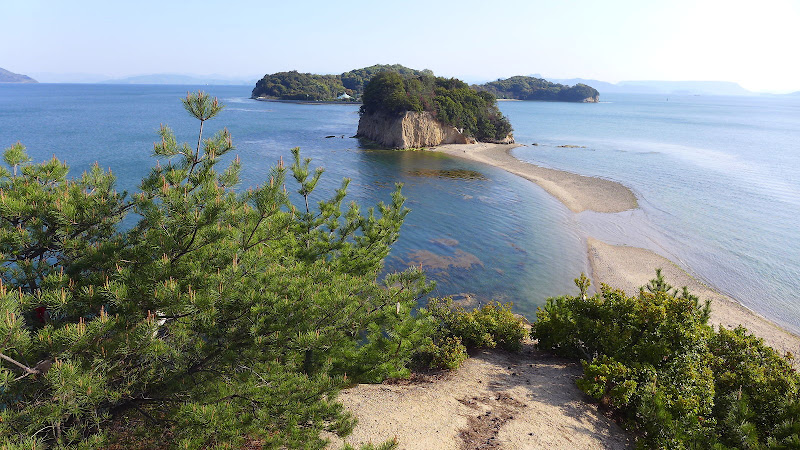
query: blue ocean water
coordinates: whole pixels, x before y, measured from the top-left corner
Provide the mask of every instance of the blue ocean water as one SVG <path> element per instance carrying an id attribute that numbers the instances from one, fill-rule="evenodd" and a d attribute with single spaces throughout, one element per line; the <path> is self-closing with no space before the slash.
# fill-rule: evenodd
<path id="1" fill-rule="evenodd" d="M 383 151 L 364 148 L 353 138 L 358 119 L 357 106 L 268 103 L 250 100 L 248 87 L 91 85 L 0 85 L 0 149 L 21 140 L 37 162 L 55 155 L 69 162 L 75 176 L 95 162 L 114 171 L 120 188 L 135 192 L 137 183 L 155 162 L 150 153 L 160 123 L 169 124 L 181 140 L 196 141 L 197 127 L 178 101 L 189 90 L 203 89 L 226 103 L 226 110 L 206 126 L 207 133 L 228 126 L 244 165 L 242 189 L 265 181 L 270 168 L 297 146 L 327 171 L 318 190 L 322 198 L 339 186 L 343 177 L 351 178 L 350 197 L 365 206 L 388 200 L 395 182 L 403 182 L 411 213 L 386 263 L 388 271 L 422 263 L 437 284 L 434 296 L 467 293 L 480 300 L 512 300 L 520 313 L 531 314 L 547 297 L 576 291 L 571 279 L 588 270 L 584 236 L 590 235 L 611 243 L 646 247 L 670 258 L 694 275 L 768 317 L 800 332 L 800 228 L 797 224 L 800 211 L 800 99 L 785 97 L 723 97 L 607 95 L 600 104 L 529 102 L 502 102 L 500 107 L 511 119 L 518 142 L 528 146 L 515 149 L 515 156 L 540 165 L 620 181 L 635 191 L 642 208 L 617 214 L 573 213 L 532 183 L 493 168 L 432 153 Z M 472 169 L 485 175 L 487 180 L 421 176 L 434 170 Z M 558 145 L 578 145 L 586 148 L 562 148 Z"/>
<path id="2" fill-rule="evenodd" d="M 576 215 L 581 231 L 612 243 L 646 247 L 672 259 L 702 280 L 741 301 L 745 306 L 800 332 L 800 224 L 800 98 L 785 96 L 761 97 L 655 96 L 618 94 L 603 96 L 600 104 L 505 102 L 500 106 L 514 125 L 517 142 L 529 145 L 515 150 L 516 157 L 544 166 L 616 180 L 633 189 L 640 201 L 641 210 L 610 215 L 586 212 Z M 578 145 L 586 148 L 559 148 L 558 145 Z"/>
<path id="3" fill-rule="evenodd" d="M 168 124 L 182 141 L 197 142 L 197 124 L 183 109 L 179 99 L 189 90 L 204 89 L 228 106 L 219 116 L 205 125 L 206 136 L 226 126 L 231 132 L 243 166 L 241 189 L 267 181 L 272 166 L 291 157 L 290 148 L 300 146 L 304 157 L 313 158 L 312 164 L 327 169 L 317 190 L 319 200 L 329 197 L 345 177 L 352 178 L 348 196 L 365 207 L 389 200 L 395 183 L 402 182 L 410 211 L 399 238 L 386 262 L 388 271 L 422 263 L 437 285 L 434 295 L 469 294 L 479 301 L 497 300 L 513 301 L 518 312 L 529 315 L 548 297 L 576 291 L 571 279 L 588 270 L 585 245 L 573 216 L 560 203 L 533 184 L 497 169 L 426 152 L 401 152 L 364 149 L 352 138 L 358 124 L 357 105 L 305 105 L 251 101 L 247 86 L 159 86 L 43 84 L 37 85 L 0 85 L 0 149 L 21 141 L 36 162 L 55 156 L 68 162 L 75 177 L 95 162 L 117 174 L 119 188 L 134 192 L 140 180 L 156 162 L 151 155 L 159 124 Z M 461 169 L 479 171 L 486 180 L 423 176 L 433 171 Z"/>

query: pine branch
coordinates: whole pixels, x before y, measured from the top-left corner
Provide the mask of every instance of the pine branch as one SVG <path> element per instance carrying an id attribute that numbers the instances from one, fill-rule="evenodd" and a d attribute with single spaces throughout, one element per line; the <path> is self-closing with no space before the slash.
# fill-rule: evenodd
<path id="1" fill-rule="evenodd" d="M 35 368 L 31 368 L 9 357 L 2 353 L 0 353 L 0 358 L 1 358 L 17 366 L 26 372 L 26 376 L 32 374 L 37 374 L 41 372 Z"/>

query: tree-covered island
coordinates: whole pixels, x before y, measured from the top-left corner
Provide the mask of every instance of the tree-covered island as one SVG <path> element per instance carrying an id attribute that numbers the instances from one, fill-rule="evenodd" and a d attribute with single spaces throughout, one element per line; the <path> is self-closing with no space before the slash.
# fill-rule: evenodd
<path id="1" fill-rule="evenodd" d="M 252 92 L 252 98 L 261 98 L 283 100 L 314 101 L 358 101 L 363 93 L 366 85 L 372 77 L 381 72 L 390 71 L 405 76 L 433 75 L 433 71 L 411 69 L 399 64 L 388 65 L 384 64 L 378 64 L 372 66 L 353 70 L 336 75 L 323 75 L 307 73 L 300 73 L 296 71 L 282 72 L 266 75 L 258 81 Z"/>
<path id="2" fill-rule="evenodd" d="M 360 102 L 366 86 L 373 77 L 382 72 L 394 72 L 405 78 L 425 76 L 433 77 L 434 73 L 427 69 L 419 70 L 409 68 L 399 64 L 377 64 L 372 66 L 353 70 L 339 74 L 322 75 L 292 71 L 267 74 L 255 84 L 251 97 L 255 99 L 289 100 L 315 102 L 326 102 L 335 101 Z M 599 98 L 599 91 L 585 84 L 570 86 L 550 82 L 543 79 L 525 76 L 516 76 L 471 87 L 476 90 L 488 92 L 498 99 L 507 99 L 576 102 L 597 102 Z"/>
<path id="3" fill-rule="evenodd" d="M 469 140 L 488 142 L 508 141 L 512 130 L 510 122 L 498 109 L 496 99 L 490 93 L 476 91 L 461 80 L 427 75 L 412 77 L 404 77 L 394 72 L 381 72 L 372 78 L 365 88 L 362 98 L 363 103 L 360 110 L 361 118 L 359 126 L 359 135 L 366 134 L 362 125 L 366 121 L 372 121 L 376 118 L 381 119 L 392 118 L 403 119 L 408 112 L 429 114 L 414 120 L 429 122 L 428 117 L 446 126 L 452 127 Z M 426 128 L 427 123 L 416 126 Z M 438 145 L 438 143 L 428 143 L 422 145 Z M 376 136 L 366 136 L 377 141 Z"/>
<path id="4" fill-rule="evenodd" d="M 490 93 L 499 99 L 533 100 L 544 101 L 581 102 L 595 103 L 599 101 L 599 92 L 590 86 L 583 84 L 578 84 L 571 86 L 550 82 L 544 79 L 526 76 L 516 76 L 506 79 L 502 79 L 480 85 L 472 85 L 475 89 Z"/>

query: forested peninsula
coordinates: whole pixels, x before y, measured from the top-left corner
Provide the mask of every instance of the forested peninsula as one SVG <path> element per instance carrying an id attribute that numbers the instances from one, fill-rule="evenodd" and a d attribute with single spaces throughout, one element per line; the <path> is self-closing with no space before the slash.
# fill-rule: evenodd
<path id="1" fill-rule="evenodd" d="M 405 76 L 433 75 L 432 70 L 416 70 L 397 64 L 389 65 L 379 64 L 368 67 L 353 70 L 336 75 L 322 75 L 293 71 L 268 74 L 258 81 L 252 92 L 252 98 L 306 101 L 359 101 L 366 85 L 372 77 L 381 72 L 389 71 Z"/>
<path id="2" fill-rule="evenodd" d="M 578 84 L 571 86 L 550 82 L 544 79 L 527 76 L 516 76 L 506 79 L 502 79 L 480 85 L 471 86 L 479 91 L 489 92 L 497 98 L 503 99 L 574 102 L 595 103 L 599 102 L 599 92 L 590 86 L 583 84 Z"/>

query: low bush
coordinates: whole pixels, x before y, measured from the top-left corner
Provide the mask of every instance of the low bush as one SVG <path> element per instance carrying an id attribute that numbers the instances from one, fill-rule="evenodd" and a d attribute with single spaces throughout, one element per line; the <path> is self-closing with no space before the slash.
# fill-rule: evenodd
<path id="1" fill-rule="evenodd" d="M 649 448 L 797 448 L 800 443 L 800 392 L 800 378 L 791 365 L 791 356 L 783 357 L 741 327 L 733 330 L 715 329 L 708 324 L 710 307 L 684 289 L 680 291 L 671 287 L 658 270 L 654 279 L 634 297 L 604 285 L 598 294 L 587 297 L 588 279 L 584 276 L 576 280 L 581 294 L 550 299 L 537 313 L 537 320 L 532 327 L 532 337 L 538 340 L 539 347 L 561 355 L 581 358 L 584 372 L 577 384 L 580 389 L 618 413 L 626 425 L 636 433 L 640 445 Z"/>
<path id="2" fill-rule="evenodd" d="M 511 311 L 512 303 L 502 304 L 494 301 L 468 312 L 462 307 L 453 305 L 452 299 L 432 299 L 428 306 L 429 313 L 438 320 L 443 331 L 448 335 L 458 337 L 468 349 L 477 348 L 499 348 L 511 351 L 517 351 L 521 349 L 523 340 L 527 332 L 522 320 Z"/>

